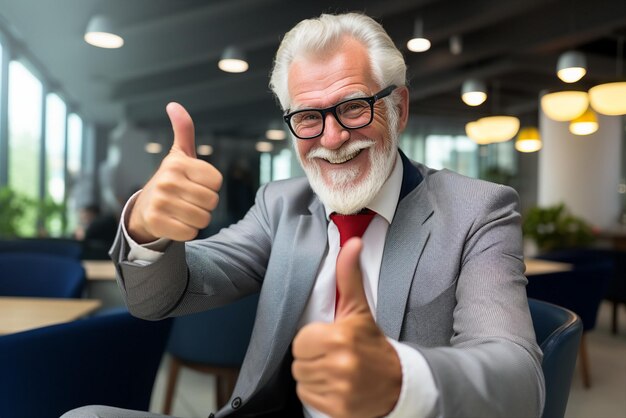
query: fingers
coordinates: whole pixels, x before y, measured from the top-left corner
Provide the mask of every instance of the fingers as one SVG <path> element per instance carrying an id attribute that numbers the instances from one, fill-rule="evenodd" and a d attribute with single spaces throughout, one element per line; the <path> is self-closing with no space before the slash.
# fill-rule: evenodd
<path id="1" fill-rule="evenodd" d="M 195 137 L 193 120 L 189 114 L 183 106 L 175 102 L 171 102 L 166 107 L 166 111 L 169 117 L 174 133 L 174 141 L 171 150 L 181 152 L 187 156 L 194 158 L 196 158 L 195 145 Z"/>
<path id="2" fill-rule="evenodd" d="M 337 259 L 336 268 L 336 272 L 337 288 L 340 296 L 336 311 L 336 321 L 354 314 L 359 313 L 370 312 L 363 284 L 363 278 L 360 266 L 360 254 L 362 250 L 362 242 L 360 238 L 352 238 L 343 245 Z"/>
<path id="3" fill-rule="evenodd" d="M 328 342 L 331 340 L 334 333 L 335 332 L 331 324 L 316 322 L 317 323 L 312 323 L 302 328 L 295 337 L 292 344 L 292 351 L 294 359 L 313 359 L 324 355 L 328 349 Z"/>

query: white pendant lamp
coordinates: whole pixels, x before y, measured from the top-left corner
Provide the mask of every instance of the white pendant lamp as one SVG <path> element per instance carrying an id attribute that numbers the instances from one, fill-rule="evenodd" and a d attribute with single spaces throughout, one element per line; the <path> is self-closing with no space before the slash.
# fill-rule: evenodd
<path id="1" fill-rule="evenodd" d="M 101 15 L 95 15 L 90 20 L 87 26 L 84 36 L 84 40 L 91 45 L 102 48 L 111 49 L 116 49 L 122 47 L 124 44 L 124 39 L 117 33 L 111 20 L 107 16 Z"/>
<path id="2" fill-rule="evenodd" d="M 243 52 L 238 48 L 234 46 L 228 46 L 224 51 L 219 62 L 218 63 L 218 67 L 223 71 L 231 73 L 241 73 L 247 71 L 249 67 L 248 63 Z"/>
<path id="3" fill-rule="evenodd" d="M 490 142 L 485 136 L 482 132 L 479 125 L 477 121 L 470 121 L 465 126 L 465 131 L 467 136 L 476 143 L 480 145 L 486 145 L 490 143 Z"/>
<path id="4" fill-rule="evenodd" d="M 626 115 L 626 81 L 622 78 L 623 52 L 624 36 L 619 36 L 617 46 L 617 62 L 616 73 L 617 79 L 621 81 L 602 84 L 594 87 L 589 90 L 590 101 L 593 109 L 602 114 L 615 116 L 620 115 Z"/>
<path id="5" fill-rule="evenodd" d="M 607 115 L 626 115 L 626 82 L 615 82 L 602 84 L 591 88 L 589 91 L 589 97 L 591 106 L 598 112 Z"/>
<path id="6" fill-rule="evenodd" d="M 586 73 L 586 59 L 583 53 L 576 51 L 567 51 L 560 55 L 557 64 L 557 76 L 563 81 L 567 83 L 573 83 L 580 80 Z"/>
<path id="7" fill-rule="evenodd" d="M 582 115 L 589 106 L 589 97 L 586 92 L 569 90 L 571 91 L 562 91 L 545 94 L 541 97 L 541 107 L 544 113 L 551 119 L 558 121 L 569 121 Z"/>
<path id="8" fill-rule="evenodd" d="M 518 117 L 508 116 L 490 116 L 481 118 L 476 121 L 470 122 L 465 126 L 466 133 L 469 138 L 481 145 L 508 141 L 516 135 L 519 129 L 520 123 Z"/>
<path id="9" fill-rule="evenodd" d="M 492 143 L 508 141 L 516 135 L 520 126 L 520 122 L 518 118 L 513 116 L 491 116 L 482 118 L 477 121 L 480 130 L 486 139 Z"/>
<path id="10" fill-rule="evenodd" d="M 536 152 L 542 148 L 542 144 L 539 131 L 535 126 L 527 126 L 521 129 L 516 140 L 515 145 L 515 149 L 520 152 L 527 153 Z"/>
<path id="11" fill-rule="evenodd" d="M 424 36 L 423 25 L 423 21 L 420 17 L 415 20 L 413 37 L 407 42 L 407 47 L 410 51 L 415 52 L 424 52 L 430 49 L 431 43 L 429 39 Z"/>
<path id="12" fill-rule="evenodd" d="M 474 79 L 468 79 L 463 83 L 462 88 L 462 93 L 461 98 L 464 103 L 470 106 L 477 106 L 481 104 L 486 101 L 487 95 L 487 90 L 484 82 L 480 80 Z"/>
<path id="13" fill-rule="evenodd" d="M 595 114 L 590 107 L 584 113 L 584 114 L 570 122 L 569 129 L 570 132 L 575 135 L 584 136 L 589 135 L 595 133 L 598 129 L 598 123 L 597 118 Z"/>

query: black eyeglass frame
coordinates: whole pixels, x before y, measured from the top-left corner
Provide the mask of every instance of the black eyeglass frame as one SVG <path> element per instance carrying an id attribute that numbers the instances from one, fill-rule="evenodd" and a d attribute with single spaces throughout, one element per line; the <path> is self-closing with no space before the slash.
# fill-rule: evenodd
<path id="1" fill-rule="evenodd" d="M 343 128 L 351 130 L 354 129 L 359 129 L 369 125 L 373 121 L 374 113 L 374 106 L 375 102 L 388 96 L 398 87 L 393 84 L 373 95 L 368 97 L 347 99 L 327 108 L 321 109 L 312 108 L 302 109 L 283 115 L 283 118 L 290 130 L 298 139 L 305 140 L 313 139 L 322 135 L 325 128 L 325 118 L 328 113 L 332 113 L 335 119 Z M 343 124 L 337 114 L 337 108 L 346 103 L 355 100 L 364 100 L 370 105 L 370 118 L 368 122 L 356 127 L 349 127 Z M 318 111 L 322 116 L 322 127 L 320 133 L 314 136 L 306 137 L 302 137 L 297 134 L 291 124 L 290 121 L 293 116 L 303 112 L 309 112 L 311 111 Z"/>

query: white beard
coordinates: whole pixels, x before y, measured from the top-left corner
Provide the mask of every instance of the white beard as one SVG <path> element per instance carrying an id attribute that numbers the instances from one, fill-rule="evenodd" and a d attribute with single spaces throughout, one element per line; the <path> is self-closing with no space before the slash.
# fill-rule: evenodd
<path id="1" fill-rule="evenodd" d="M 308 152 L 304 162 L 301 154 L 296 153 L 312 188 L 324 205 L 332 211 L 342 214 L 354 214 L 366 207 L 379 192 L 392 170 L 396 157 L 398 133 L 394 126 L 390 126 L 389 135 L 384 141 L 382 150 L 374 149 L 376 141 L 369 139 L 350 141 L 337 150 L 330 150 L 322 147 L 318 147 Z M 368 148 L 370 167 L 366 177 L 359 181 L 357 179 L 362 173 L 356 168 L 331 170 L 330 185 L 325 182 L 320 167 L 315 161 L 317 157 L 333 162 L 340 162 L 348 159 L 358 152 Z"/>

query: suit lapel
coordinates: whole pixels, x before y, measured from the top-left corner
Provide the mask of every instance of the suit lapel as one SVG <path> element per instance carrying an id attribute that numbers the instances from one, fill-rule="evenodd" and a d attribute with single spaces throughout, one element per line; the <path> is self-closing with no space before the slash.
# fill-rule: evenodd
<path id="1" fill-rule="evenodd" d="M 267 276 L 263 285 L 259 307 L 257 314 L 257 320 L 248 351 L 240 373 L 243 378 L 238 379 L 239 394 L 247 397 L 267 384 L 280 365 L 296 333 L 297 326 L 313 287 L 318 270 L 327 248 L 327 226 L 323 206 L 316 198 L 309 208 L 311 213 L 299 217 L 293 228 L 296 233 L 290 237 L 277 237 L 272 249 L 274 255 L 286 263 L 277 269 L 271 277 Z"/>
<path id="2" fill-rule="evenodd" d="M 399 203 L 392 223 L 389 228 L 386 239 L 378 286 L 378 298 L 376 319 L 379 326 L 388 337 L 398 340 L 400 333 L 409 292 L 419 260 L 430 235 L 431 228 L 428 221 L 434 211 L 429 199 L 425 181 L 421 181 L 417 187 L 407 194 Z"/>

